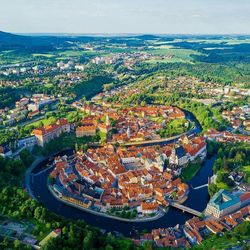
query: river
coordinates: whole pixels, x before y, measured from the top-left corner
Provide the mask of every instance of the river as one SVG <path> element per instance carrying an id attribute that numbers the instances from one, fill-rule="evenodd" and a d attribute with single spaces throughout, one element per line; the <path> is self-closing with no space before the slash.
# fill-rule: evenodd
<path id="1" fill-rule="evenodd" d="M 54 212 L 65 217 L 75 219 L 82 219 L 88 224 L 99 227 L 108 231 L 116 231 L 121 233 L 126 236 L 136 235 L 137 230 L 141 231 L 144 229 L 150 230 L 156 228 L 174 226 L 178 224 L 184 224 L 186 220 L 190 219 L 192 215 L 184 213 L 177 209 L 173 208 L 169 208 L 169 211 L 162 217 L 157 220 L 149 222 L 138 222 L 136 223 L 124 222 L 87 213 L 67 205 L 57 200 L 49 191 L 47 187 L 47 179 L 51 169 L 47 170 L 37 175 L 35 173 L 31 179 L 31 188 L 35 196 L 45 207 Z M 194 209 L 202 212 L 205 208 L 209 199 L 207 186 L 202 188 L 197 190 L 190 188 L 188 199 L 185 201 L 184 205 L 188 206 Z M 216 157 L 214 156 L 205 160 L 200 170 L 197 174 L 188 184 L 191 186 L 196 187 L 205 184 L 212 175 L 212 168 Z M 51 161 L 45 160 L 44 162 L 40 163 L 35 170 L 43 168 Z"/>
<path id="2" fill-rule="evenodd" d="M 109 232 L 119 232 L 126 236 L 134 236 L 138 231 L 147 230 L 149 231 L 155 228 L 161 228 L 175 226 L 178 224 L 184 224 L 185 221 L 193 217 L 192 215 L 183 212 L 175 208 L 170 207 L 167 213 L 162 217 L 154 221 L 146 222 L 124 222 L 104 217 L 91 214 L 69 206 L 57 200 L 50 192 L 47 187 L 47 179 L 52 169 L 48 169 L 47 171 L 43 171 L 39 174 L 35 174 L 41 171 L 47 164 L 52 162 L 52 159 L 47 159 L 39 164 L 33 171 L 30 185 L 34 195 L 46 208 L 62 216 L 73 219 L 81 219 L 92 226 L 96 226 Z M 195 190 L 191 188 L 187 199 L 183 204 L 198 211 L 202 212 L 205 208 L 209 199 L 208 188 L 204 186 L 203 188 Z M 208 177 L 212 177 L 212 169 L 216 156 L 213 157 L 209 158 L 204 161 L 200 170 L 194 178 L 187 183 L 192 187 L 196 187 L 208 183 Z M 201 126 L 195 119 L 191 113 L 185 111 L 186 115 L 189 120 L 195 121 L 195 126 L 189 134 L 201 132 Z M 68 155 L 73 152 L 67 151 Z"/>

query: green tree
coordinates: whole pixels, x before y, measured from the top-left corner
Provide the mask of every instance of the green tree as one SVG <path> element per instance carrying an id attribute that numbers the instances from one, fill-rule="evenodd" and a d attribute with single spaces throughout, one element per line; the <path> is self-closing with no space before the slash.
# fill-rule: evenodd
<path id="1" fill-rule="evenodd" d="M 216 184 L 213 183 L 209 184 L 208 189 L 208 190 L 210 197 L 214 195 L 217 191 L 217 187 Z"/>
<path id="2" fill-rule="evenodd" d="M 19 240 L 14 240 L 13 244 L 15 249 L 21 249 L 21 244 Z"/>
<path id="3" fill-rule="evenodd" d="M 93 231 L 92 233 L 90 230 L 84 238 L 83 243 L 83 249 L 92 249 L 94 245 Z"/>

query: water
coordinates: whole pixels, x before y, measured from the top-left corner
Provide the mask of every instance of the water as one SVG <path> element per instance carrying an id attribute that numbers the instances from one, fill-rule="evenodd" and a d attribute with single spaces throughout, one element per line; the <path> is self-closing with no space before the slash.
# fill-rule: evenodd
<path id="1" fill-rule="evenodd" d="M 192 218 L 192 215 L 183 212 L 174 208 L 169 208 L 169 211 L 162 217 L 157 220 L 149 222 L 138 222 L 134 223 L 128 222 L 124 222 L 87 213 L 62 203 L 53 197 L 53 196 L 49 191 L 46 184 L 48 176 L 51 170 L 47 170 L 47 171 L 33 177 L 31 187 L 36 198 L 48 209 L 58 214 L 68 218 L 77 219 L 82 219 L 88 224 L 99 227 L 108 231 L 117 231 L 126 236 L 130 236 L 135 234 L 137 230 L 141 231 L 145 229 L 150 230 L 156 228 L 174 226 L 178 224 L 184 224 L 186 220 Z M 190 189 L 188 199 L 183 204 L 202 212 L 205 208 L 209 198 L 207 187 L 196 190 Z M 203 165 L 199 172 L 189 183 L 189 185 L 195 187 L 207 183 L 208 177 L 212 175 L 212 168 L 216 157 L 205 160 Z M 46 160 L 37 167 L 40 169 L 50 161 Z"/>
<path id="2" fill-rule="evenodd" d="M 121 233 L 126 236 L 134 236 L 138 231 L 147 230 L 149 231 L 155 228 L 160 228 L 174 226 L 178 224 L 184 224 L 185 221 L 193 217 L 192 215 L 183 212 L 175 208 L 170 207 L 167 213 L 162 217 L 154 221 L 146 222 L 124 222 L 104 217 L 91 214 L 69 206 L 57 200 L 49 191 L 47 187 L 47 178 L 52 169 L 50 169 L 38 175 L 33 176 L 31 184 L 31 188 L 36 198 L 48 209 L 62 216 L 73 219 L 83 219 L 86 223 L 106 230 L 107 231 L 116 231 Z M 188 198 L 183 205 L 189 206 L 189 207 L 202 212 L 205 208 L 209 199 L 208 189 L 205 187 L 197 190 L 190 189 Z M 200 170 L 197 174 L 188 184 L 191 186 L 196 187 L 208 183 L 208 177 L 212 177 L 212 169 L 216 156 L 210 158 L 205 160 Z M 190 131 L 189 134 L 201 132 L 201 126 L 192 114 L 186 111 L 185 110 L 186 117 L 190 120 L 195 122 L 195 128 Z M 36 173 L 43 169 L 49 163 L 53 160 L 44 160 L 34 171 Z M 72 150 L 61 153 L 60 155 L 66 154 L 71 154 Z"/>
<path id="3" fill-rule="evenodd" d="M 203 188 L 195 190 L 191 189 L 191 191 L 187 200 L 185 201 L 184 205 L 199 211 L 203 211 L 206 207 L 207 204 L 209 200 L 209 196 L 208 189 L 207 187 L 203 187 Z M 209 158 L 204 161 L 202 166 L 199 172 L 193 177 L 191 181 L 188 182 L 189 186 L 196 187 L 200 186 L 204 184 L 208 183 L 208 177 L 212 177 L 213 173 L 212 169 L 216 158 L 216 156 L 212 156 L 214 157 Z"/>

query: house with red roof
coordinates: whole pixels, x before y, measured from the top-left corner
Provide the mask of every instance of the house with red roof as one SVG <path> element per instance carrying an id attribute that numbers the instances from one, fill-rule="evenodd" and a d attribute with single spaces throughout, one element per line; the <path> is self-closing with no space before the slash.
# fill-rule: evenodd
<path id="1" fill-rule="evenodd" d="M 32 131 L 32 136 L 33 134 L 36 138 L 38 143 L 38 145 L 43 147 L 45 144 L 58 137 L 63 133 L 69 133 L 70 131 L 70 123 L 65 119 L 59 119 L 56 123 L 38 128 L 37 128 Z"/>

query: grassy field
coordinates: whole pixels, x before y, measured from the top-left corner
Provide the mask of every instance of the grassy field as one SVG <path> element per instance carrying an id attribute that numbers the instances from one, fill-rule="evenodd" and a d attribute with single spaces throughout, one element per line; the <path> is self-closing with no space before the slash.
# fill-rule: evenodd
<path id="1" fill-rule="evenodd" d="M 216 185 L 218 189 L 221 189 L 230 190 L 230 189 L 226 183 L 221 182 L 217 182 Z"/>
<path id="2" fill-rule="evenodd" d="M 155 64 L 158 63 L 178 63 L 176 62 L 180 63 L 182 62 L 185 63 L 191 63 L 191 61 L 187 61 L 183 59 L 177 58 L 171 58 L 167 59 L 155 59 L 147 60 L 146 62 Z"/>
<path id="3" fill-rule="evenodd" d="M 182 180 L 186 182 L 187 181 L 191 180 L 198 172 L 200 169 L 202 165 L 203 164 L 196 162 L 198 163 L 189 163 L 189 165 L 185 168 L 182 170 L 181 176 Z"/>
<path id="4" fill-rule="evenodd" d="M 245 166 L 244 165 L 243 170 L 246 174 L 250 174 L 250 164 L 249 166 Z"/>
<path id="5" fill-rule="evenodd" d="M 250 43 L 250 39 L 242 39 L 232 38 L 230 39 L 226 38 L 224 39 L 206 39 L 208 40 L 202 39 L 186 39 L 188 40 L 183 39 L 182 41 L 190 42 L 194 42 L 208 44 L 219 44 L 224 43 L 222 44 L 230 45 L 246 43 Z"/>
<path id="6" fill-rule="evenodd" d="M 148 48 L 153 49 L 161 49 L 159 50 L 167 49 L 171 49 L 175 47 L 172 45 L 161 44 L 157 46 L 148 46 Z"/>
<path id="7" fill-rule="evenodd" d="M 70 57 L 81 56 L 85 53 L 84 52 L 83 50 L 68 50 L 58 53 L 58 57 L 59 55 L 60 57 L 63 56 Z"/>
<path id="8" fill-rule="evenodd" d="M 47 119 L 45 118 L 40 120 L 27 124 L 29 125 L 24 126 L 27 128 L 30 127 L 34 127 L 36 128 L 40 126 L 41 124 L 41 123 L 46 126 L 47 125 L 49 125 L 53 123 L 55 121 L 49 118 Z"/>
<path id="9" fill-rule="evenodd" d="M 163 45 L 168 44 L 174 42 L 172 41 L 160 41 L 156 40 L 158 41 L 152 40 L 148 40 L 149 43 L 156 45 Z"/>
<path id="10" fill-rule="evenodd" d="M 202 55 L 202 54 L 194 50 L 184 49 L 173 48 L 169 48 L 163 47 L 165 48 L 155 49 L 151 49 L 146 52 L 148 52 L 152 54 L 158 56 L 156 55 L 162 56 L 173 55 L 175 56 L 171 59 L 157 60 L 149 60 L 147 61 L 152 63 L 161 62 L 192 62 L 193 60 L 192 55 Z"/>
<path id="11" fill-rule="evenodd" d="M 65 51 L 58 52 L 55 54 L 55 58 L 58 60 L 63 60 L 67 59 L 71 57 L 80 57 L 87 56 L 85 57 L 92 56 L 106 56 L 110 55 L 110 51 L 106 51 L 100 50 L 101 51 L 89 50 L 67 50 Z"/>

